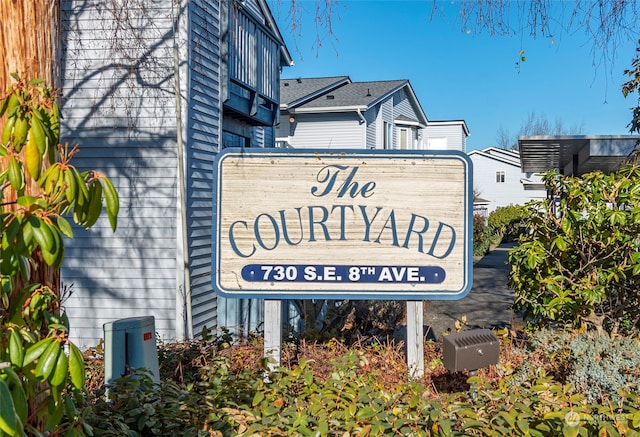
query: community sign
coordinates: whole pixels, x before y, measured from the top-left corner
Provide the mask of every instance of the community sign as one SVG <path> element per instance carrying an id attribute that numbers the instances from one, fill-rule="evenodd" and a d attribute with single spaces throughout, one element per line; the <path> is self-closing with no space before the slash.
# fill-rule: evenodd
<path id="1" fill-rule="evenodd" d="M 216 292 L 225 297 L 258 297 L 272 299 L 304 298 L 349 299 L 402 299 L 407 300 L 460 299 L 470 291 L 472 279 L 472 163 L 464 153 L 451 151 L 377 151 L 276 149 L 224 149 L 217 157 L 215 163 L 212 282 Z"/>

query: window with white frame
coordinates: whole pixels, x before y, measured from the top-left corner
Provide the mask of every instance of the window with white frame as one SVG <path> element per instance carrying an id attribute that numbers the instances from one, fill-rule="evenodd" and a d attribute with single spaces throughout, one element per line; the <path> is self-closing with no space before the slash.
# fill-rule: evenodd
<path id="1" fill-rule="evenodd" d="M 410 130 L 406 128 L 399 128 L 399 145 L 401 150 L 406 150 L 412 148 L 410 143 L 411 139 L 410 134 Z"/>
<path id="2" fill-rule="evenodd" d="M 496 183 L 505 183 L 505 172 L 503 171 L 496 171 Z"/>

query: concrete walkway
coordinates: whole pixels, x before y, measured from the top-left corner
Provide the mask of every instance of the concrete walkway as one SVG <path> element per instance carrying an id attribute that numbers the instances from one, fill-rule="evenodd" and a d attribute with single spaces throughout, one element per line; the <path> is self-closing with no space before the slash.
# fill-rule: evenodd
<path id="1" fill-rule="evenodd" d="M 466 329 L 485 328 L 496 329 L 511 325 L 513 314 L 510 309 L 514 296 L 513 291 L 508 288 L 507 281 L 510 267 L 507 263 L 508 252 L 515 244 L 509 243 L 498 246 L 474 265 L 472 290 L 464 299 L 445 301 L 439 300 L 427 301 L 424 315 L 424 322 L 426 327 L 430 328 L 429 337 L 441 340 L 443 332 L 455 332 L 455 321 L 460 319 L 465 315 L 467 319 Z"/>

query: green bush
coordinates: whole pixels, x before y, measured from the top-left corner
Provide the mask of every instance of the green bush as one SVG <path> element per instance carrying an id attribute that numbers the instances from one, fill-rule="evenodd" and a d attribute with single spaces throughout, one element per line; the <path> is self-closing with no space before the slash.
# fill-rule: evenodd
<path id="1" fill-rule="evenodd" d="M 182 386 L 171 380 L 165 381 L 156 386 L 145 372 L 139 373 L 118 379 L 110 386 L 108 392 L 101 390 L 93 393 L 91 409 L 92 413 L 86 418 L 86 422 L 91 428 L 93 435 L 118 437 L 125 436 L 198 436 L 200 431 L 207 429 L 208 412 L 206 399 L 190 391 L 188 386 Z"/>
<path id="2" fill-rule="evenodd" d="M 71 161 L 79 150 L 59 144 L 59 113 L 54 90 L 43 85 L 41 80 L 24 81 L 14 74 L 15 82 L 0 99 L 0 200 L 2 205 L 0 223 L 0 435 L 21 436 L 26 433 L 38 436 L 45 432 L 51 435 L 71 434 L 82 428 L 76 421 L 74 400 L 85 384 L 84 362 L 80 351 L 69 339 L 69 321 L 61 305 L 59 279 L 55 272 L 62 266 L 65 252 L 65 239 L 74 237 L 70 220 L 85 228 L 92 228 L 102 213 L 104 204 L 111 228 L 116 229 L 119 206 L 118 196 L 110 180 L 95 170 L 78 171 Z M 64 413 L 69 419 L 68 423 L 61 422 Z"/>
<path id="3" fill-rule="evenodd" d="M 473 216 L 473 256 L 482 256 L 486 254 L 489 250 L 491 244 L 492 238 L 491 240 L 492 234 L 490 228 L 486 225 L 484 217 L 477 214 Z"/>
<path id="4" fill-rule="evenodd" d="M 521 234 L 525 233 L 527 229 L 525 222 L 528 213 L 526 208 L 522 205 L 508 205 L 510 206 L 500 207 L 490 213 L 488 219 L 488 226 L 491 228 L 493 233 L 500 235 L 504 242 L 516 241 Z"/>
<path id="5" fill-rule="evenodd" d="M 551 171 L 544 175 L 547 190 L 554 195 L 550 199 L 528 204 L 526 225 L 530 232 L 522 236 L 519 245 L 510 252 L 509 261 L 512 267 L 509 278 L 510 286 L 515 290 L 515 310 L 521 310 L 526 320 L 541 326 L 589 326 L 610 332 L 635 332 L 640 326 L 640 275 L 640 167 L 634 162 L 609 175 L 595 172 L 578 177 L 565 177 Z"/>

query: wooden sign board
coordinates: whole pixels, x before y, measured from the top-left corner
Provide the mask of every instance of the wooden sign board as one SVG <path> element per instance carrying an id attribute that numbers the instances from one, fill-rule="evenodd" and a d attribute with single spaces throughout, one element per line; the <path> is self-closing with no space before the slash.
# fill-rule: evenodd
<path id="1" fill-rule="evenodd" d="M 470 291 L 472 279 L 472 165 L 466 154 L 449 151 L 382 151 L 271 149 L 226 149 L 216 158 L 215 171 L 212 280 L 216 292 L 226 297 L 358 299 L 402 299 L 407 300 L 460 299 Z"/>

